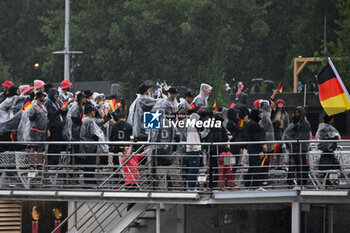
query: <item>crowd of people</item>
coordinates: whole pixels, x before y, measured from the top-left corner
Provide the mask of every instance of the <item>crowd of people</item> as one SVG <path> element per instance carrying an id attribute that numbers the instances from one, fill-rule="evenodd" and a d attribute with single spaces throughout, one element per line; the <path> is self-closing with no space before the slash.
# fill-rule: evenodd
<path id="1" fill-rule="evenodd" d="M 220 108 L 208 106 L 208 99 L 213 88 L 206 83 L 201 84 L 199 92 L 196 96 L 189 90 L 181 97 L 176 87 L 170 87 L 165 83 L 156 96 L 151 92 L 151 87 L 145 84 L 139 85 L 137 98 L 131 103 L 127 113 L 125 100 L 112 95 L 107 97 L 103 94 L 85 90 L 71 93 L 72 83 L 67 80 L 62 81 L 58 89 L 40 80 L 35 80 L 33 86 L 27 85 L 15 86 L 10 80 L 2 83 L 3 91 L 0 95 L 0 141 L 21 141 L 30 143 L 21 147 L 8 144 L 0 144 L 1 151 L 12 150 L 27 150 L 29 155 L 29 170 L 42 169 L 43 165 L 42 153 L 45 141 L 138 141 L 161 142 L 186 142 L 187 146 L 175 146 L 164 143 L 151 148 L 154 154 L 160 155 L 152 163 L 163 170 L 174 164 L 175 158 L 170 155 L 180 151 L 186 155 L 180 162 L 186 169 L 188 188 L 195 188 L 199 168 L 207 164 L 209 168 L 209 187 L 234 187 L 234 172 L 242 163 L 242 156 L 245 150 L 249 155 L 249 168 L 244 177 L 245 187 L 259 187 L 268 185 L 269 181 L 267 175 L 269 169 L 285 169 L 281 162 L 281 155 L 287 151 L 291 152 L 290 161 L 294 166 L 289 168 L 288 175 L 290 183 L 295 178 L 299 185 L 306 185 L 308 167 L 306 154 L 309 150 L 309 143 L 280 144 L 272 142 L 276 140 L 311 140 L 311 128 L 305 114 L 305 110 L 300 106 L 295 109 L 291 118 L 285 109 L 286 101 L 276 98 L 278 91 L 274 90 L 270 98 L 266 100 L 259 99 L 254 102 L 253 106 L 249 106 L 243 83 L 238 81 L 232 102 L 229 106 Z M 126 185 L 138 184 L 138 165 L 142 157 L 129 158 L 132 153 L 131 146 L 109 146 L 105 144 L 82 144 L 69 147 L 62 145 L 49 145 L 48 152 L 55 155 L 49 157 L 48 165 L 59 165 L 59 152 L 64 151 L 82 155 L 73 157 L 71 164 L 89 164 L 108 165 L 108 156 L 101 155 L 111 152 L 125 154 L 122 160 L 129 168 L 123 171 L 128 174 Z M 179 120 L 195 122 L 209 120 L 221 122 L 220 127 L 200 127 L 196 124 L 184 128 L 172 123 L 158 129 L 147 129 L 144 124 L 144 112 L 156 112 L 161 114 L 165 123 Z M 323 169 L 340 167 L 334 155 L 336 143 L 320 143 L 319 149 L 323 151 L 321 158 Z M 340 139 L 339 133 L 332 125 L 335 118 L 325 115 L 316 135 L 316 139 Z M 201 146 L 199 142 L 244 142 L 246 141 L 270 141 L 264 144 L 238 144 L 214 146 Z M 112 164 L 119 165 L 119 159 L 114 156 Z M 150 148 L 145 148 L 137 156 L 143 155 Z M 84 154 L 96 154 L 101 156 L 84 156 Z M 87 167 L 86 172 L 94 168 Z"/>

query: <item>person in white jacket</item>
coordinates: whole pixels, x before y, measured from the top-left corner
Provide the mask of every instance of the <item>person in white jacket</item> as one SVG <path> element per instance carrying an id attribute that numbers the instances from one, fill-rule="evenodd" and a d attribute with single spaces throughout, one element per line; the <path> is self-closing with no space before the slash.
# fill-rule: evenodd
<path id="1" fill-rule="evenodd" d="M 199 170 L 201 146 L 200 144 L 201 142 L 201 136 L 206 136 L 204 135 L 208 133 L 207 129 L 200 132 L 198 128 L 197 129 L 196 124 L 192 125 L 188 125 L 190 126 L 187 128 L 187 142 L 192 144 L 186 146 L 186 154 L 188 157 L 188 176 L 187 174 L 188 186 L 191 190 L 195 187 L 196 183 L 196 175 L 198 174 Z M 196 123 L 200 118 L 200 116 L 196 113 L 192 113 L 189 118 L 189 121 L 193 121 L 193 119 Z"/>

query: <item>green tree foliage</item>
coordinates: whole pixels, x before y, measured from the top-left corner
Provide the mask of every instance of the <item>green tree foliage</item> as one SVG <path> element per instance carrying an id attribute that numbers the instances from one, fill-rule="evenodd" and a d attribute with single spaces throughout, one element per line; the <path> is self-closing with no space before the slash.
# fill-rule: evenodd
<path id="1" fill-rule="evenodd" d="M 18 82 L 31 82 L 37 78 L 43 78 L 42 74 L 37 70 L 34 69 L 34 64 L 37 63 L 41 64 L 45 58 L 37 52 L 37 48 L 45 44 L 52 43 L 40 34 L 40 29 L 43 25 L 38 19 L 38 15 L 46 15 L 46 12 L 51 8 L 50 1 L 14 0 L 1 0 L 0 5 L 0 54 L 7 66 L 7 70 L 11 72 L 11 77 Z M 50 54 L 44 54 L 45 56 L 50 56 Z"/>
<path id="2" fill-rule="evenodd" d="M 259 6 L 253 1 L 241 0 L 237 1 L 223 0 L 159 0 L 147 1 L 137 0 L 131 1 L 91 0 L 87 1 L 72 2 L 71 28 L 72 34 L 72 50 L 81 50 L 85 53 L 75 58 L 80 67 L 76 72 L 75 77 L 79 80 L 110 80 L 123 83 L 129 90 L 129 96 L 134 95 L 136 86 L 146 79 L 165 80 L 175 85 L 185 85 L 197 89 L 201 82 L 207 82 L 212 84 L 215 90 L 223 89 L 227 72 L 240 70 L 242 63 L 248 71 L 250 66 L 255 66 L 254 60 L 244 54 L 251 53 L 257 50 L 263 38 L 267 36 L 269 29 L 263 18 L 266 13 L 264 6 Z M 63 17 L 62 10 L 50 11 L 48 16 L 40 18 L 43 23 L 42 32 L 52 42 L 41 49 L 47 53 L 53 50 L 58 50 L 62 44 L 63 27 L 57 25 L 63 25 Z M 43 70 L 50 77 L 61 69 L 60 63 L 56 57 L 48 56 Z"/>
<path id="3" fill-rule="evenodd" d="M 323 18 L 327 16 L 327 55 L 347 57 L 349 52 L 349 0 L 292 0 L 148 0 L 95 0 L 75 1 L 71 0 L 71 50 L 83 51 L 83 55 L 75 55 L 72 59 L 74 80 L 108 80 L 121 83 L 125 90 L 124 97 L 130 99 L 134 98 L 139 84 L 147 79 L 158 81 L 166 80 L 170 85 L 191 87 L 193 91 L 197 91 L 200 83 L 205 82 L 215 87 L 213 93 L 219 104 L 226 103 L 227 97 L 223 85 L 234 77 L 249 86 L 252 78 L 262 77 L 273 80 L 277 83 L 284 78 L 285 87 L 291 87 L 292 79 L 291 59 L 299 56 L 310 57 L 323 51 Z M 63 80 L 63 55 L 53 55 L 52 51 L 61 51 L 64 47 L 64 1 L 60 0 L 37 1 L 21 0 L 2 0 L 0 4 L 0 58 L 0 78 L 8 77 L 20 82 L 29 82 L 37 78 L 51 82 Z M 302 74 L 302 79 L 311 79 L 315 76 L 310 70 Z M 347 74 L 347 63 L 342 63 L 339 68 Z M 40 70 L 35 70 L 33 66 L 36 62 L 40 63 Z"/>
<path id="4" fill-rule="evenodd" d="M 335 61 L 333 60 L 342 79 L 348 90 L 350 87 L 350 56 L 349 58 L 350 50 L 350 0 L 337 0 L 337 9 L 338 7 L 340 17 L 336 21 L 339 28 L 336 32 L 337 38 L 329 42 L 328 45 L 330 48 L 329 54 L 334 56 L 332 57 L 338 57 L 342 60 Z"/>

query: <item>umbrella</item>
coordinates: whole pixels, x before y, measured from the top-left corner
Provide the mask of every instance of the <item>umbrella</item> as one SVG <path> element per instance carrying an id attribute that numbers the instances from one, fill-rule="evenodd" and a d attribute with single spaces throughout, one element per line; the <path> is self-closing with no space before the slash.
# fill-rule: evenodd
<path id="1" fill-rule="evenodd" d="M 253 83 L 256 82 L 261 82 L 265 80 L 262 78 L 255 78 L 251 80 Z"/>
<path id="2" fill-rule="evenodd" d="M 270 80 L 264 80 L 263 83 L 269 85 L 274 85 L 275 84 L 274 81 Z"/>

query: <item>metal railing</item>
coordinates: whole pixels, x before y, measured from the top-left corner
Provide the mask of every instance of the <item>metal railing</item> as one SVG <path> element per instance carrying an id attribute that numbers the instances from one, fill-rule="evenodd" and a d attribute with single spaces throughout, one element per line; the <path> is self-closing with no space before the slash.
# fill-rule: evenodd
<path id="1" fill-rule="evenodd" d="M 155 192 L 160 191 L 164 192 L 189 191 L 208 193 L 216 191 L 283 189 L 341 189 L 350 187 L 350 140 L 329 140 L 325 141 L 307 140 L 298 141 L 280 141 L 201 143 L 202 151 L 194 153 L 186 153 L 186 146 L 191 143 L 121 142 L 0 142 L 0 148 L 9 147 L 13 150 L 0 152 L 0 186 L 2 190 L 33 190 L 62 191 L 93 190 L 119 192 L 134 191 Z M 27 148 L 27 144 L 32 146 L 38 144 L 43 144 L 45 148 L 42 153 L 43 164 L 38 166 L 37 162 L 31 164 L 29 158 L 31 153 Z M 129 155 L 124 155 L 121 148 L 121 153 L 98 153 L 98 145 L 107 145 L 116 147 L 133 145 L 134 151 Z M 335 151 L 319 151 L 316 145 L 321 142 L 334 142 L 339 144 Z M 266 143 L 275 145 L 275 151 L 256 153 L 256 149 Z M 72 153 L 72 148 L 89 145 L 92 152 L 88 153 Z M 234 146 L 242 152 L 232 155 L 229 148 Z M 48 151 L 54 151 L 59 144 L 61 150 L 53 154 Z M 40 153 L 35 152 L 34 157 L 39 157 Z"/>

